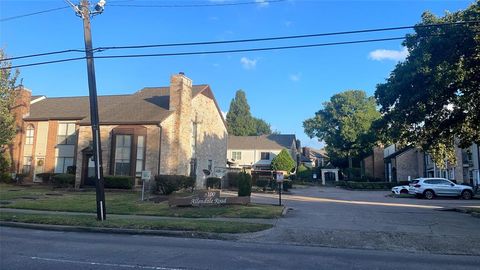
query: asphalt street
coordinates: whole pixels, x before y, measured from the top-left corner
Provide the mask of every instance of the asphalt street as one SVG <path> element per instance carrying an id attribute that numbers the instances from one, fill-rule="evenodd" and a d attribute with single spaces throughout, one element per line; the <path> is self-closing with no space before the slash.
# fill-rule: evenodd
<path id="1" fill-rule="evenodd" d="M 171 238 L 146 236 L 42 231 L 27 229 L 0 227 L 1 269 L 5 270 L 30 269 L 47 270 L 74 269 L 158 269 L 162 270 L 185 269 L 199 270 L 208 269 L 370 269 L 453 269 L 457 270 L 468 269 L 477 269 L 480 264 L 480 257 L 468 256 L 436 255 L 378 251 L 299 246 L 284 244 L 266 244 L 197 239 Z"/>
<path id="2" fill-rule="evenodd" d="M 301 245 L 315 245 L 329 247 L 374 249 L 447 254 L 480 255 L 480 219 L 461 213 L 443 210 L 455 207 L 480 207 L 480 200 L 462 200 L 450 198 L 439 198 L 432 200 L 409 198 L 394 198 L 387 196 L 389 191 L 353 191 L 331 187 L 317 187 L 299 188 L 292 190 L 292 195 L 283 195 L 283 203 L 291 209 L 286 216 L 278 220 L 273 229 L 253 234 L 245 235 L 243 240 L 248 241 L 278 243 L 287 243 Z M 253 202 L 272 203 L 278 203 L 278 195 L 270 194 L 252 194 Z"/>

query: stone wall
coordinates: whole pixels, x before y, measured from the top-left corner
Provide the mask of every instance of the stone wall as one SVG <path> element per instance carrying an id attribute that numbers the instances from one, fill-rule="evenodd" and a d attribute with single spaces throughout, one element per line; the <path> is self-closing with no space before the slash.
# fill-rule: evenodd
<path id="1" fill-rule="evenodd" d="M 206 94 L 199 94 L 193 99 L 194 117 L 197 124 L 197 136 L 195 156 L 197 160 L 197 167 L 196 174 L 197 178 L 196 184 L 197 188 L 205 188 L 205 177 L 203 170 L 208 168 L 208 160 L 212 160 L 213 166 L 211 176 L 214 176 L 214 167 L 226 167 L 227 153 L 227 139 L 228 137 L 226 127 L 220 114 L 212 98 L 207 96 Z"/>

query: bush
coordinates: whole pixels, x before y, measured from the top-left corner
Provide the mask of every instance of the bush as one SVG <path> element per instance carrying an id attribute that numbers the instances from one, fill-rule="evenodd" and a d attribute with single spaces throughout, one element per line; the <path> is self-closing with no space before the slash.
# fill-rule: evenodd
<path id="1" fill-rule="evenodd" d="M 220 189 L 221 189 L 221 178 L 215 177 L 210 177 L 206 179 L 206 184 L 207 188 Z"/>
<path id="2" fill-rule="evenodd" d="M 180 175 L 157 175 L 156 177 L 155 175 L 155 180 L 157 188 L 157 190 L 166 195 L 169 195 L 175 191 L 182 189 L 192 188 L 193 189 L 195 181 L 192 177 Z"/>
<path id="3" fill-rule="evenodd" d="M 298 167 L 297 178 L 298 179 L 306 179 L 310 180 L 312 177 L 312 171 L 311 169 L 307 167 L 302 164 Z"/>
<path id="4" fill-rule="evenodd" d="M 36 177 L 38 177 L 42 179 L 42 183 L 48 184 L 49 183 L 52 181 L 52 178 L 54 174 L 50 173 L 39 173 L 41 174 L 37 174 Z"/>
<path id="5" fill-rule="evenodd" d="M 238 172 L 229 172 L 226 174 L 226 178 L 228 183 L 228 187 L 238 188 L 238 178 L 240 173 Z"/>
<path id="6" fill-rule="evenodd" d="M 11 178 L 11 174 L 6 172 L 0 172 L 0 182 L 7 183 L 13 183 L 14 180 Z"/>
<path id="7" fill-rule="evenodd" d="M 284 180 L 283 183 L 283 190 L 286 191 L 287 191 L 293 187 L 292 182 L 291 180 Z"/>
<path id="8" fill-rule="evenodd" d="M 240 172 L 238 176 L 238 196 L 250 196 L 251 194 L 252 184 L 252 180 L 251 175 L 246 173 L 247 172 Z"/>
<path id="9" fill-rule="evenodd" d="M 260 178 L 258 180 L 257 178 L 256 185 L 257 187 L 264 188 L 264 189 L 268 186 L 269 186 L 271 180 L 270 179 Z"/>
<path id="10" fill-rule="evenodd" d="M 346 185 L 346 181 L 338 181 L 337 183 L 336 181 L 336 186 L 343 187 L 347 186 Z"/>
<path id="11" fill-rule="evenodd" d="M 104 187 L 106 188 L 121 189 L 132 189 L 134 185 L 134 178 L 130 176 L 104 176 Z"/>
<path id="12" fill-rule="evenodd" d="M 397 183 L 385 182 L 361 182 L 347 181 L 345 186 L 350 189 L 390 189 L 394 186 L 398 185 Z"/>
<path id="13" fill-rule="evenodd" d="M 73 187 L 75 183 L 75 175 L 69 174 L 57 174 L 53 176 L 52 180 L 53 180 L 52 182 L 55 187 Z"/>

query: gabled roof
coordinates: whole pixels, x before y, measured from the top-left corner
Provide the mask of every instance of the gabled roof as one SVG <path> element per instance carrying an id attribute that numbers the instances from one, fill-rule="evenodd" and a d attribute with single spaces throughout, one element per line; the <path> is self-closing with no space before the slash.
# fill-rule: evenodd
<path id="1" fill-rule="evenodd" d="M 269 149 L 273 150 L 290 149 L 296 140 L 295 135 L 291 134 L 270 134 L 272 135 L 250 136 L 228 136 L 228 149 L 242 150 L 257 149 L 263 149 L 267 150 Z"/>
<path id="2" fill-rule="evenodd" d="M 165 119 L 173 112 L 169 110 L 169 87 L 146 87 L 133 94 L 121 95 L 112 95 L 98 96 L 98 103 L 100 123 L 105 124 L 144 124 L 149 123 L 153 124 L 162 122 Z M 30 115 L 24 118 L 26 120 L 80 120 L 80 124 L 88 125 L 90 122 L 90 109 L 88 96 L 81 96 L 79 97 L 67 97 L 47 98 L 31 104 Z M 209 85 L 194 85 L 192 88 L 192 98 L 209 89 Z M 212 95 L 212 99 L 216 102 Z"/>

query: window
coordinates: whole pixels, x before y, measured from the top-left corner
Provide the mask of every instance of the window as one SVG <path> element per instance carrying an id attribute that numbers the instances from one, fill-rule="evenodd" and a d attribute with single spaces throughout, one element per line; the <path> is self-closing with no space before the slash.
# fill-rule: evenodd
<path id="1" fill-rule="evenodd" d="M 32 158 L 31 156 L 25 156 L 23 159 L 23 166 L 22 173 L 25 175 L 30 175 L 31 172 Z"/>
<path id="2" fill-rule="evenodd" d="M 137 139 L 137 143 L 136 162 L 136 175 L 137 177 L 141 177 L 141 173 L 143 169 L 144 162 L 145 142 L 145 137 L 143 136 L 138 136 Z"/>
<path id="3" fill-rule="evenodd" d="M 208 160 L 207 164 L 207 168 L 210 172 L 211 173 L 212 173 L 213 167 L 213 160 Z"/>
<path id="4" fill-rule="evenodd" d="M 268 152 L 261 152 L 261 160 L 270 160 L 270 153 Z"/>
<path id="5" fill-rule="evenodd" d="M 241 160 L 241 152 L 239 151 L 233 151 L 232 154 L 232 159 L 235 160 Z"/>
<path id="6" fill-rule="evenodd" d="M 131 156 L 131 141 L 132 135 L 116 135 L 115 153 L 114 170 L 114 175 L 121 175 L 126 176 L 131 175 L 131 164 L 130 160 Z M 143 158 L 142 161 L 143 163 Z"/>
<path id="7" fill-rule="evenodd" d="M 76 140 L 75 131 L 76 133 L 75 123 L 59 123 L 58 128 L 57 140 L 57 144 L 61 144 L 60 145 L 64 144 L 71 145 L 75 144 Z"/>
<path id="8" fill-rule="evenodd" d="M 32 145 L 34 141 L 34 129 L 33 125 L 29 125 L 26 130 L 26 140 L 25 144 L 30 145 Z"/>
<path id="9" fill-rule="evenodd" d="M 69 166 L 73 166 L 73 157 L 56 157 L 55 171 L 53 172 L 58 173 L 68 173 L 68 168 Z"/>
<path id="10" fill-rule="evenodd" d="M 196 149 L 197 131 L 197 123 L 193 122 L 192 123 L 192 134 L 191 141 L 192 153 L 192 157 L 195 157 Z"/>

